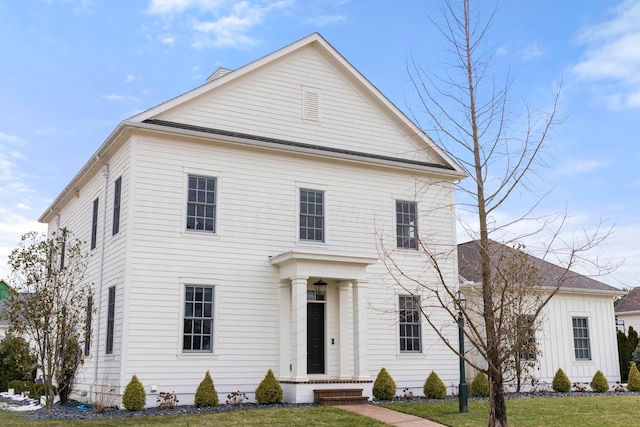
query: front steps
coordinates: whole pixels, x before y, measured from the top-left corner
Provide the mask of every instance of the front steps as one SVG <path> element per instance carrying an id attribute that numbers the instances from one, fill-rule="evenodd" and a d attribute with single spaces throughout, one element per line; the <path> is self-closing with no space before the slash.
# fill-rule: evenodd
<path id="1" fill-rule="evenodd" d="M 369 399 L 365 396 L 362 396 L 363 389 L 322 389 L 318 390 L 314 390 L 314 404 L 337 406 L 342 405 L 360 405 L 367 404 Z"/>

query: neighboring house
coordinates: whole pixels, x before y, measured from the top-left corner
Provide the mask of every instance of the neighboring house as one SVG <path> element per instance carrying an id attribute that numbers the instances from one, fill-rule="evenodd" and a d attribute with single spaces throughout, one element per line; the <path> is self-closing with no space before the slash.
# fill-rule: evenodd
<path id="1" fill-rule="evenodd" d="M 6 334 L 9 325 L 4 315 L 6 310 L 6 305 L 4 301 L 8 295 L 11 288 L 8 284 L 4 279 L 0 279 L 0 339 L 2 339 Z"/>
<path id="2" fill-rule="evenodd" d="M 544 308 L 539 317 L 540 324 L 535 333 L 535 341 L 540 353 L 536 358 L 535 377 L 542 383 L 551 384 L 557 370 L 562 368 L 572 382 L 590 382 L 597 370 L 601 370 L 611 383 L 620 380 L 620 375 L 613 302 L 614 298 L 622 294 L 620 290 L 590 278 L 565 269 L 529 254 L 527 261 L 536 266 L 540 278 L 542 288 L 553 289 L 561 282 L 561 287 Z M 463 291 L 471 301 L 481 301 L 481 284 L 479 242 L 472 241 L 458 245 L 458 261 Z M 499 266 L 500 255 L 514 249 L 492 241 L 490 247 L 492 263 Z M 470 372 L 472 378 L 476 373 Z M 521 313 L 525 316 L 530 313 Z"/>
<path id="3" fill-rule="evenodd" d="M 615 307 L 616 324 L 620 330 L 625 333 L 628 333 L 629 327 L 633 327 L 636 332 L 640 331 L 640 288 L 632 288 Z"/>
<path id="4" fill-rule="evenodd" d="M 64 227 L 87 242 L 86 250 L 92 252 L 87 274 L 94 287 L 91 341 L 85 345 L 86 358 L 75 382 L 80 399 L 103 399 L 98 394 L 113 387 L 120 395 L 134 373 L 145 386 L 149 406 L 155 404 L 157 392 L 176 392 L 182 403 L 188 404 L 208 369 L 221 396 L 238 390 L 253 398 L 255 389 L 270 368 L 283 385 L 285 402 L 311 402 L 314 388 L 362 388 L 370 398 L 373 379 L 384 366 L 396 380 L 399 394 L 405 387 L 420 395 L 428 373 L 435 370 L 449 387 L 458 383 L 458 360 L 412 306 L 414 299 L 390 279 L 378 255 L 382 249 L 393 252 L 400 267 L 418 276 L 427 272 L 415 239 L 419 232 L 430 235 L 429 243 L 455 253 L 454 185 L 466 174 L 346 60 L 318 34 L 314 34 L 234 71 L 218 69 L 204 85 L 120 123 L 41 217 L 51 232 Z M 441 272 L 449 283 L 456 283 L 455 262 L 448 262 Z M 442 315 L 445 330 L 455 341 L 456 325 Z"/>

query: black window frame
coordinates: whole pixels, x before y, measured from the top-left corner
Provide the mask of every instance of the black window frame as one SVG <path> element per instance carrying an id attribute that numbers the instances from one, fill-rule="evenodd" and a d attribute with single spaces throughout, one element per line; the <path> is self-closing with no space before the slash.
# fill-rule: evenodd
<path id="1" fill-rule="evenodd" d="M 84 349 L 84 355 L 89 357 L 90 353 L 92 323 L 93 301 L 92 295 L 87 297 L 86 314 L 85 326 Z"/>
<path id="2" fill-rule="evenodd" d="M 417 203 L 412 201 L 400 200 L 396 200 L 396 248 L 416 250 L 418 249 L 418 230 Z"/>
<path id="3" fill-rule="evenodd" d="M 572 332 L 574 344 L 574 355 L 576 361 L 591 361 L 592 359 L 590 345 L 590 340 L 589 321 L 587 316 L 572 316 Z"/>
<path id="4" fill-rule="evenodd" d="M 116 288 L 117 287 L 113 286 L 108 289 L 108 296 L 107 319 L 106 341 L 105 354 L 112 354 L 114 345 L 115 314 L 115 308 Z"/>
<path id="5" fill-rule="evenodd" d="M 185 294 L 184 306 L 182 340 L 182 349 L 183 353 L 213 353 L 214 325 L 214 286 L 192 285 L 186 285 L 184 289 Z"/>
<path id="6" fill-rule="evenodd" d="M 92 224 L 91 229 L 91 234 L 90 249 L 92 250 L 96 248 L 97 244 L 97 236 L 98 220 L 99 198 L 96 198 L 93 202 Z"/>
<path id="7" fill-rule="evenodd" d="M 114 181 L 114 190 L 113 209 L 112 232 L 112 236 L 118 234 L 120 229 L 120 222 L 121 200 L 122 177 L 121 176 Z"/>
<path id="8" fill-rule="evenodd" d="M 399 295 L 398 303 L 399 305 L 399 344 L 401 353 L 422 353 L 422 330 L 420 304 L 420 297 L 413 295 Z"/>
<path id="9" fill-rule="evenodd" d="M 299 192 L 300 201 L 299 202 L 299 239 L 302 241 L 325 242 L 325 198 L 324 191 L 301 188 Z"/>
<path id="10" fill-rule="evenodd" d="M 192 232 L 216 233 L 217 207 L 217 193 L 218 191 L 217 178 L 206 176 L 188 174 L 187 195 L 186 230 Z"/>

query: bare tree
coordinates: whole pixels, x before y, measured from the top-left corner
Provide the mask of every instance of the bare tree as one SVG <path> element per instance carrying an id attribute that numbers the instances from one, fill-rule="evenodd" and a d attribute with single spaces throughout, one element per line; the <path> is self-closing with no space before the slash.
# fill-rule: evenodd
<path id="1" fill-rule="evenodd" d="M 16 291 L 7 298 L 8 315 L 11 329 L 27 338 L 35 348 L 39 368 L 42 372 L 44 382 L 46 386 L 46 409 L 51 409 L 55 395 L 53 389 L 55 377 L 61 399 L 69 395 L 78 366 L 82 361 L 83 355 L 80 345 L 89 336 L 86 328 L 87 304 L 91 296 L 91 286 L 84 281 L 88 255 L 82 249 L 83 243 L 77 239 L 73 238 L 70 232 L 63 229 L 48 238 L 33 231 L 22 236 L 21 244 L 9 255 L 9 264 L 12 269 L 12 278 Z"/>
<path id="2" fill-rule="evenodd" d="M 470 0 L 443 0 L 444 26 L 433 22 L 443 35 L 453 59 L 446 74 L 437 75 L 421 67 L 413 59 L 408 65 L 410 80 L 420 100 L 420 105 L 432 126 L 426 127 L 450 156 L 467 171 L 469 178 L 458 187 L 463 196 L 461 208 L 471 212 L 478 228 L 463 224 L 475 246 L 480 274 L 475 286 L 468 287 L 445 280 L 455 254 L 455 248 L 444 248 L 424 233 L 418 236 L 418 246 L 433 273 L 411 278 L 396 261 L 396 254 L 387 244 L 384 236 L 379 235 L 379 243 L 387 269 L 394 281 L 420 300 L 423 317 L 449 348 L 490 379 L 490 408 L 489 426 L 508 426 L 504 394 L 505 380 L 509 375 L 522 376 L 526 364 L 525 353 L 531 350 L 531 329 L 536 327 L 542 310 L 562 285 L 575 274 L 570 271 L 581 258 L 580 254 L 591 249 L 603 240 L 609 232 L 586 233 L 583 240 L 566 243 L 559 272 L 551 282 L 539 280 L 540 273 L 516 244 L 545 228 L 547 232 L 555 220 L 559 223 L 545 242 L 544 258 L 550 255 L 561 258 L 556 248 L 566 214 L 555 217 L 534 217 L 534 210 L 544 195 L 532 203 L 518 219 L 504 223 L 497 222 L 498 212 L 523 194 L 536 194 L 534 178 L 545 165 L 543 155 L 552 127 L 558 123 L 557 109 L 561 85 L 557 89 L 550 111 L 543 113 L 532 112 L 525 104 L 521 115 L 512 112 L 509 94 L 510 79 L 499 85 L 490 75 L 490 56 L 482 51 L 482 42 L 494 21 L 495 9 L 483 23 L 478 9 L 470 9 Z M 442 308 L 447 315 L 449 324 L 456 322 L 460 312 L 467 326 L 464 331 L 465 337 L 482 359 L 482 364 L 467 353 L 460 355 L 456 341 L 438 316 L 434 315 L 433 307 Z M 528 231 L 524 235 L 505 237 L 516 221 L 528 221 Z M 460 289 L 477 297 L 469 307 L 463 306 L 456 297 Z M 489 238 L 495 235 L 508 245 L 497 244 Z"/>

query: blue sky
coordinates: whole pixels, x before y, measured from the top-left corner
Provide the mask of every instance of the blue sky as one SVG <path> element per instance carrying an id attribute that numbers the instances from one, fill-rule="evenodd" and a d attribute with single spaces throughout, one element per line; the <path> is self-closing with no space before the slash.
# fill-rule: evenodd
<path id="1" fill-rule="evenodd" d="M 320 33 L 400 109 L 424 121 L 405 67 L 411 57 L 422 67 L 438 73 L 446 70 L 446 45 L 428 17 L 440 23 L 439 1 L 335 0 L 144 0 L 118 1 L 76 0 L 0 0 L 0 50 L 4 56 L 0 70 L 0 277 L 9 277 L 6 257 L 24 231 L 46 229 L 36 220 L 120 121 L 200 85 L 218 66 L 235 69 L 316 31 Z M 553 189 L 540 206 L 542 214 L 567 211 L 570 215 L 562 237 L 569 240 L 593 229 L 601 220 L 615 228 L 601 249 L 589 253 L 590 259 L 623 264 L 613 273 L 598 279 L 615 286 L 640 286 L 640 27 L 640 0 L 504 1 L 498 7 L 494 24 L 486 40 L 485 51 L 493 56 L 495 74 L 502 75 L 507 69 L 514 81 L 510 94 L 518 103 L 521 98 L 534 110 L 549 109 L 557 81 L 564 81 L 560 110 L 565 120 L 553 130 L 551 144 L 544 154 L 549 169 L 539 169 L 542 192 Z M 499 220 L 510 219 L 533 198 L 525 194 L 499 214 Z"/>

